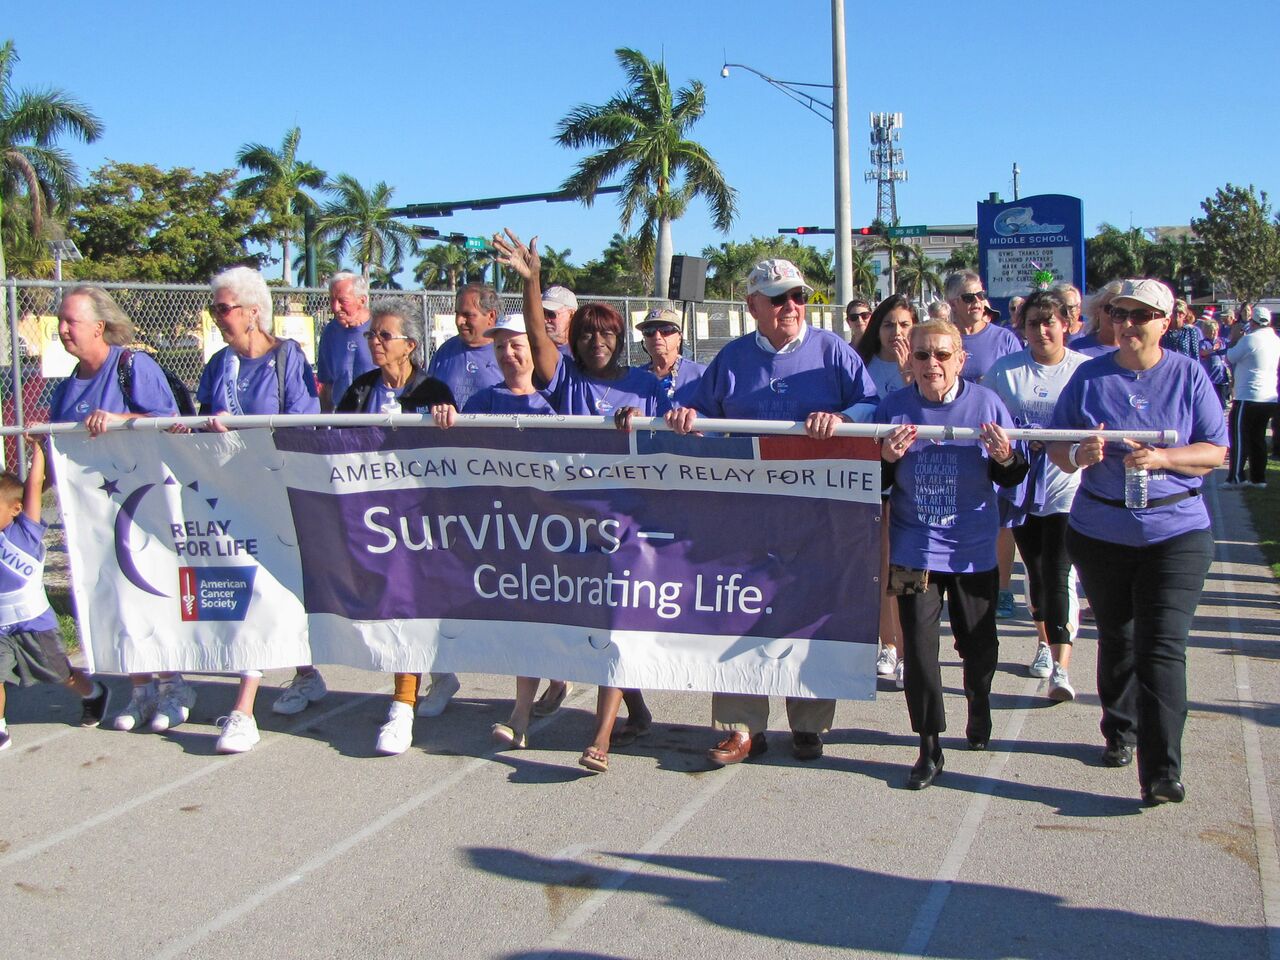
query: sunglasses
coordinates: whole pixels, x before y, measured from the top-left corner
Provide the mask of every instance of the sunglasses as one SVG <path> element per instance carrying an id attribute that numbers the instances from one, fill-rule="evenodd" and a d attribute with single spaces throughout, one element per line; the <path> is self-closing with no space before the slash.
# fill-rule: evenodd
<path id="1" fill-rule="evenodd" d="M 932 351 L 924 350 L 917 350 L 912 353 L 915 360 L 922 362 L 927 362 L 932 358 L 941 363 L 945 363 L 954 356 L 954 352 L 943 350 L 936 350 Z"/>
<path id="2" fill-rule="evenodd" d="M 848 320 L 856 319 L 864 321 L 868 320 L 872 314 L 868 311 L 860 311 L 856 312 L 852 312 L 847 315 Z"/>
<path id="3" fill-rule="evenodd" d="M 1108 308 L 1108 315 L 1113 323 L 1122 324 L 1127 321 L 1131 322 L 1136 325 L 1144 325 L 1155 319 L 1165 317 L 1162 312 L 1146 309 L 1126 309 L 1112 306 Z"/>
<path id="4" fill-rule="evenodd" d="M 978 292 L 968 292 L 960 294 L 960 298 L 967 304 L 972 304 L 980 302 L 985 302 L 987 299 L 987 293 L 980 291 Z"/>
<path id="5" fill-rule="evenodd" d="M 680 333 L 679 327 L 672 325 L 663 325 L 659 326 L 651 326 L 647 327 L 641 331 L 642 337 L 649 337 L 658 335 L 667 336 L 671 336 Z"/>
<path id="6" fill-rule="evenodd" d="M 802 290 L 795 290 L 774 296 L 768 298 L 772 305 L 780 307 L 790 301 L 798 305 L 804 305 L 808 303 L 809 299 L 809 295 Z"/>
<path id="7" fill-rule="evenodd" d="M 220 319 L 224 319 L 232 312 L 239 309 L 242 309 L 242 305 L 236 304 L 211 303 L 208 308 L 210 313 Z"/>
<path id="8" fill-rule="evenodd" d="M 372 341 L 376 339 L 382 343 L 387 343 L 398 340 L 409 340 L 409 337 L 402 335 L 395 335 L 385 331 L 379 331 L 375 332 L 371 331 L 363 334 L 366 340 Z"/>

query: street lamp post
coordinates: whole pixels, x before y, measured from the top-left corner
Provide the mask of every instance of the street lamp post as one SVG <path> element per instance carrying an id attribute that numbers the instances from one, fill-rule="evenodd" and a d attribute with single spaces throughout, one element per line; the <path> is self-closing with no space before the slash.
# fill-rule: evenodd
<path id="1" fill-rule="evenodd" d="M 720 76 L 728 78 L 730 66 L 748 70 L 832 125 L 833 135 L 835 212 L 835 266 L 837 303 L 843 306 L 853 297 L 852 261 L 852 229 L 846 53 L 844 18 L 844 0 L 832 0 L 832 84 L 803 83 L 779 80 L 745 64 L 724 62 Z M 829 103 L 810 94 L 804 88 L 829 89 L 833 94 L 833 101 Z"/>

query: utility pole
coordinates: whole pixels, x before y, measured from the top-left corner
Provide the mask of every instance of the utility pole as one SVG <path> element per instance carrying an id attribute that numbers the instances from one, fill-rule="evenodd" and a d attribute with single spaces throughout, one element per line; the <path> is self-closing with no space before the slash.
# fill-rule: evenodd
<path id="1" fill-rule="evenodd" d="M 1013 179 L 1012 188 L 1014 201 L 1018 200 L 1020 195 L 1019 188 L 1019 182 L 1020 170 L 1015 160 L 1012 169 Z"/>
<path id="2" fill-rule="evenodd" d="M 837 303 L 842 307 L 853 297 L 852 260 L 852 229 L 847 82 L 844 0 L 832 0 L 832 65 L 835 190 L 835 262 Z"/>

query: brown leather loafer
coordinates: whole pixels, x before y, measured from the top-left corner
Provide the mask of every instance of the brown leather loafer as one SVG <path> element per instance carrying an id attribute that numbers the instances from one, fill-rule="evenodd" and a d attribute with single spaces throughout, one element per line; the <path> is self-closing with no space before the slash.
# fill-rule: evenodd
<path id="1" fill-rule="evenodd" d="M 767 742 L 763 732 L 754 736 L 742 731 L 733 731 L 727 737 L 708 752 L 708 758 L 714 765 L 723 766 L 737 763 L 763 754 L 767 749 Z"/>

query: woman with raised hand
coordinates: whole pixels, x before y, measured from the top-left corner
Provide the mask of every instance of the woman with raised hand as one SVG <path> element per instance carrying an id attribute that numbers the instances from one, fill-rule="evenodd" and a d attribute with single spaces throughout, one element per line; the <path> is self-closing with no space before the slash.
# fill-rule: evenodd
<path id="1" fill-rule="evenodd" d="M 947 321 L 930 321 L 911 328 L 912 385 L 885 396 L 876 411 L 876 422 L 899 425 L 882 443 L 885 482 L 891 491 L 889 590 L 896 596 L 904 639 L 905 693 L 912 728 L 920 737 L 919 757 L 906 782 L 909 789 L 925 789 L 942 772 L 944 761 L 939 736 L 946 728 L 939 654 L 939 628 L 943 602 L 946 598 L 956 649 L 961 658 L 968 713 L 966 736 L 971 750 L 986 750 L 991 735 L 990 690 L 997 664 L 996 604 L 999 585 L 996 543 L 1000 522 L 996 487 L 1015 487 L 1026 476 L 1027 462 L 1005 431 L 1014 424 L 1001 399 L 990 389 L 960 378 L 966 360 L 959 329 Z M 982 427 L 978 440 L 920 440 L 918 426 L 978 427 Z"/>
<path id="2" fill-rule="evenodd" d="M 534 386 L 544 391 L 555 412 L 564 415 L 614 416 L 629 409 L 643 416 L 657 416 L 661 409 L 659 381 L 649 372 L 625 366 L 624 338 L 626 327 L 622 318 L 610 305 L 592 302 L 579 305 L 569 324 L 569 356 L 562 354 L 542 324 L 526 325 L 532 354 Z M 627 725 L 637 736 L 647 732 L 652 719 L 640 691 L 601 686 L 598 692 L 595 736 L 578 761 L 582 766 L 597 773 L 608 771 L 608 753 L 619 708 L 625 696 L 628 709 Z M 508 229 L 505 238 L 495 235 L 493 241 L 501 264 L 516 270 L 524 281 L 524 316 L 538 316 L 542 305 L 536 236 L 526 246 Z"/>
<path id="3" fill-rule="evenodd" d="M 63 297 L 58 314 L 58 336 L 66 351 L 78 361 L 73 373 L 56 386 L 50 404 L 50 422 L 83 422 L 92 436 L 99 436 L 109 423 L 150 416 L 177 416 L 176 400 L 163 370 L 147 353 L 126 350 L 133 339 L 133 324 L 106 290 L 96 286 L 84 284 L 72 287 Z M 132 687 L 129 703 L 110 723 L 116 730 L 164 732 L 187 720 L 197 695 L 179 673 L 130 673 Z"/>
<path id="4" fill-rule="evenodd" d="M 1181 740 L 1186 716 L 1186 642 L 1213 555 L 1214 541 L 1201 491 L 1202 477 L 1223 463 L 1227 433 L 1220 402 L 1199 361 L 1163 348 L 1160 342 L 1171 322 L 1174 306 L 1172 291 L 1155 279 L 1126 280 L 1108 310 L 1119 343 L 1116 351 L 1081 365 L 1056 403 L 1052 427 L 1081 430 L 1177 430 L 1177 444 L 1166 446 L 1091 437 L 1078 443 L 1054 442 L 1049 449 L 1053 462 L 1066 473 L 1083 472 L 1068 522 L 1067 547 L 1093 609 L 1098 631 L 1098 692 L 1102 707 L 1103 763 L 1114 768 L 1131 764 L 1136 746 L 1141 796 L 1150 805 L 1183 800 Z"/>
<path id="5" fill-rule="evenodd" d="M 244 266 L 231 268 L 213 277 L 210 313 L 227 346 L 213 355 L 203 369 L 196 395 L 201 415 L 317 414 L 320 410 L 314 373 L 297 342 L 277 338 L 271 333 L 272 307 L 270 291 L 260 273 Z M 217 744 L 218 753 L 239 753 L 249 751 L 260 739 L 253 709 L 262 674 L 260 670 L 243 671 L 233 710 L 225 720 Z M 328 693 L 323 678 L 313 666 L 299 666 L 295 677 L 274 702 L 273 712 L 295 715 Z M 226 433 L 227 427 L 216 419 L 209 419 L 208 430 Z"/>

